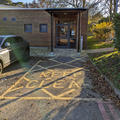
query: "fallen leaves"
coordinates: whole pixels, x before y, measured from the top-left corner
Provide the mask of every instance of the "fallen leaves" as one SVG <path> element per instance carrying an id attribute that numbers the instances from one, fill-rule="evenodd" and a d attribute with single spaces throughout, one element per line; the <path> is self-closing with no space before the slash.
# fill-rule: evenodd
<path id="1" fill-rule="evenodd" d="M 102 98 L 110 99 L 118 106 L 119 106 L 120 109 L 120 100 L 117 95 L 116 95 L 111 87 L 108 82 L 106 82 L 104 77 L 102 76 L 101 75 L 92 64 L 89 60 L 86 64 L 86 67 L 90 69 L 90 72 L 89 77 L 92 78 L 92 82 L 94 87 L 94 91 L 95 91 L 99 93 L 104 97 Z"/>

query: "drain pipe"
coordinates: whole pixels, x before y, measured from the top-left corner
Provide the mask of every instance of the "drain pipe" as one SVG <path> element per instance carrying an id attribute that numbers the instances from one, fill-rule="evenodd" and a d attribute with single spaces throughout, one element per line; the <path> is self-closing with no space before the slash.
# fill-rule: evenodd
<path id="1" fill-rule="evenodd" d="M 81 28 L 82 30 L 82 21 L 81 16 L 82 18 L 82 12 L 80 15 L 80 46 L 79 44 L 80 48 L 80 52 L 82 51 L 83 43 L 83 39 L 82 32 Z"/>
<path id="2" fill-rule="evenodd" d="M 54 56 L 53 49 L 53 12 L 51 12 L 51 51 L 49 55 L 50 56 Z"/>
<path id="3" fill-rule="evenodd" d="M 80 50 L 80 44 L 79 46 L 80 42 L 80 12 L 78 12 L 77 25 L 77 51 L 79 54 Z"/>

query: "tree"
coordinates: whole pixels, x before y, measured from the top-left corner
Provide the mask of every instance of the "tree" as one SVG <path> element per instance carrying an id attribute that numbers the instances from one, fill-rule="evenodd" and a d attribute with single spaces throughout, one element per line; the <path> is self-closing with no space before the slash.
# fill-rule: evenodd
<path id="1" fill-rule="evenodd" d="M 86 2 L 86 0 L 83 0 L 83 8 L 85 8 Z"/>
<path id="2" fill-rule="evenodd" d="M 11 4 L 13 2 L 10 0 L 0 0 L 0 4 Z"/>
<path id="3" fill-rule="evenodd" d="M 25 7 L 25 4 L 22 2 L 16 2 L 11 4 L 13 6 Z"/>
<path id="4" fill-rule="evenodd" d="M 113 0 L 110 0 L 110 8 L 109 12 L 110 16 L 110 21 L 112 18 L 112 10 Z"/>
<path id="5" fill-rule="evenodd" d="M 69 8 L 68 7 L 74 8 L 78 8 L 82 7 L 85 8 L 86 7 L 91 9 L 92 8 L 98 5 L 101 1 L 101 0 L 92 1 L 91 3 L 91 0 L 38 0 L 39 7 L 44 8 L 44 7 L 48 8 L 52 7 L 53 8 L 59 8 L 63 7 L 61 8 L 65 7 Z"/>
<path id="6" fill-rule="evenodd" d="M 119 23 L 120 18 L 120 14 L 115 14 L 114 17 L 113 21 L 114 25 L 115 35 L 114 43 L 115 41 L 115 46 L 120 52 L 120 21 Z"/>
<path id="7" fill-rule="evenodd" d="M 118 9 L 118 4 L 119 0 L 114 0 L 114 14 L 116 14 Z"/>

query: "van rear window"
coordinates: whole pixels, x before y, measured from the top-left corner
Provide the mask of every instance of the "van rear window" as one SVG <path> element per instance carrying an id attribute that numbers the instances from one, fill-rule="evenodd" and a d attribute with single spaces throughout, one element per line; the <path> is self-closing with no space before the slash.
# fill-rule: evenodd
<path id="1" fill-rule="evenodd" d="M 4 37 L 0 37 L 0 45 L 1 45 L 3 38 Z"/>

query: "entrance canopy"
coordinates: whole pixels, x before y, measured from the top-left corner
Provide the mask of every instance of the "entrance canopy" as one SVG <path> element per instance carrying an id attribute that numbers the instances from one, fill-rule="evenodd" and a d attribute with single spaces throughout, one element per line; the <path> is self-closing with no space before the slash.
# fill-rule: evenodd
<path id="1" fill-rule="evenodd" d="M 63 12 L 65 13 L 56 12 L 58 13 L 54 13 L 55 23 L 56 32 L 55 30 L 56 34 L 55 32 L 56 36 L 56 46 L 54 47 L 65 48 L 76 48 L 76 44 L 77 32 L 77 13 L 71 13 Z"/>
<path id="2" fill-rule="evenodd" d="M 51 51 L 53 51 L 54 37 L 53 39 L 54 34 L 53 29 L 55 32 L 55 47 L 58 48 L 76 48 L 78 52 L 79 52 L 81 48 L 80 47 L 81 30 L 81 16 L 83 12 L 84 11 L 87 9 L 79 8 L 56 8 L 54 9 L 47 9 L 47 10 L 51 15 Z"/>

